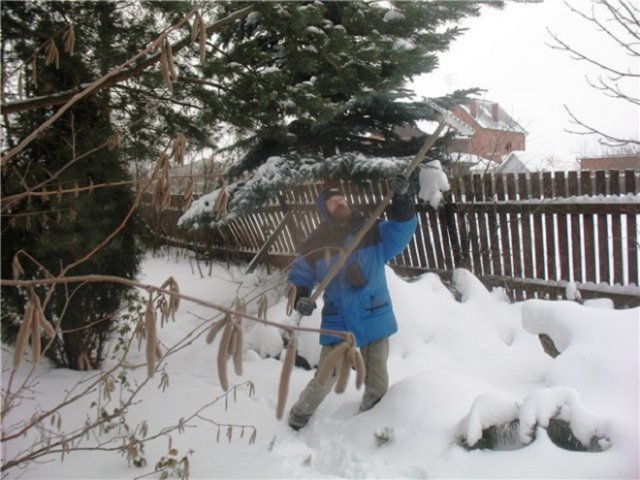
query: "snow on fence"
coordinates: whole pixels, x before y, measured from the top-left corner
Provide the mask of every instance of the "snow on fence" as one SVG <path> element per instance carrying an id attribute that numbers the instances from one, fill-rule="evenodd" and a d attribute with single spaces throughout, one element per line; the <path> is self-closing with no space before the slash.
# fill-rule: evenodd
<path id="1" fill-rule="evenodd" d="M 409 246 L 391 264 L 399 271 L 409 274 L 433 271 L 447 277 L 457 266 L 469 269 L 489 286 L 502 286 L 514 301 L 529 298 L 564 298 L 568 291 L 580 290 L 582 298 L 610 297 L 617 307 L 640 305 L 639 269 L 640 172 L 628 171 L 599 171 L 539 172 L 523 174 L 477 175 L 453 178 L 448 198 L 437 211 L 422 202 L 418 203 L 419 226 Z M 153 232 L 164 241 L 196 250 L 214 257 L 268 263 L 286 268 L 295 254 L 300 240 L 310 233 L 319 222 L 313 203 L 322 185 L 309 184 L 281 194 L 286 204 L 275 202 L 221 226 L 193 232 L 180 230 L 176 225 L 182 211 L 182 196 L 173 196 L 171 208 L 157 215 L 144 203 L 143 216 Z M 357 185 L 340 182 L 353 205 L 365 211 L 372 211 L 387 191 L 386 183 L 371 182 Z"/>

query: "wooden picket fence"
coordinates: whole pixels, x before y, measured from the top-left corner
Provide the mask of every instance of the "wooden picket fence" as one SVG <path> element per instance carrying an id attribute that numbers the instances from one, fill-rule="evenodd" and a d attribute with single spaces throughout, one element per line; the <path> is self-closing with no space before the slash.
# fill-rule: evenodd
<path id="1" fill-rule="evenodd" d="M 617 307 L 640 305 L 639 250 L 640 172 L 630 171 L 581 171 L 494 175 L 477 175 L 454 178 L 447 199 L 438 211 L 419 201 L 417 205 L 419 226 L 409 245 L 391 264 L 398 272 L 411 275 L 432 271 L 447 279 L 457 267 L 468 268 L 489 287 L 501 286 L 514 301 L 530 298 L 564 298 L 568 282 L 574 282 L 583 298 L 611 297 Z M 326 185 L 309 184 L 281 194 L 281 199 L 219 227 L 185 232 L 175 226 L 183 210 L 182 198 L 174 195 L 170 208 L 158 215 L 145 204 L 142 210 L 144 218 L 156 236 L 166 242 L 195 250 L 217 258 L 234 259 L 250 263 L 250 269 L 257 263 L 266 263 L 285 268 L 290 264 L 300 243 L 319 223 L 314 204 L 317 194 Z M 387 191 L 387 184 L 374 181 L 356 185 L 339 182 L 353 205 L 364 211 L 372 211 Z"/>

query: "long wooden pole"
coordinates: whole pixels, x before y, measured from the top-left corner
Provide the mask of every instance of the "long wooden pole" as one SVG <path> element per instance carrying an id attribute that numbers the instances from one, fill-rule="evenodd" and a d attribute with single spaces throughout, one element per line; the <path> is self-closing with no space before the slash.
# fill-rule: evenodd
<path id="1" fill-rule="evenodd" d="M 345 248 L 344 255 L 340 255 L 325 277 L 310 296 L 312 302 L 316 301 L 346 262 L 349 256 L 381 215 L 395 194 L 394 190 L 390 189 L 376 208 L 370 215 L 365 223 L 355 235 L 351 243 Z M 407 179 L 423 159 L 428 151 L 434 144 L 439 137 L 446 124 L 444 118 L 439 124 L 435 131 L 429 136 L 410 164 L 404 170 L 403 174 Z"/>

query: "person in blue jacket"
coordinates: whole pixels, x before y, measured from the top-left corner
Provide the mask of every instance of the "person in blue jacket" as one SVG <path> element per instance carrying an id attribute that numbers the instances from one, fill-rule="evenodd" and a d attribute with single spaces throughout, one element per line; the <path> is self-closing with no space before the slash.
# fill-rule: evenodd
<path id="1" fill-rule="evenodd" d="M 414 234 L 417 224 L 413 198 L 408 192 L 408 180 L 400 174 L 390 183 L 394 193 L 389 220 L 377 220 L 350 255 L 345 264 L 324 290 L 321 329 L 352 332 L 363 356 L 366 368 L 365 387 L 360 411 L 371 409 L 383 396 L 388 388 L 387 362 L 389 350 L 389 336 L 398 331 L 385 276 L 385 264 L 404 249 Z M 293 263 L 287 279 L 296 287 L 295 309 L 302 315 L 311 315 L 316 306 L 309 298 L 315 284 L 321 282 L 338 258 L 340 249 L 348 246 L 367 218 L 363 213 L 352 210 L 343 192 L 335 187 L 319 193 L 315 203 L 322 222 L 303 243 L 300 254 Z M 289 425 L 297 430 L 305 426 L 319 405 L 330 391 L 335 382 L 339 366 L 335 366 L 332 378 L 323 385 L 313 378 L 307 385 L 292 408 L 288 417 Z M 340 338 L 330 335 L 320 334 L 321 351 L 319 365 L 324 361 L 333 348 L 341 342 Z M 327 250 L 331 254 L 327 263 Z"/>

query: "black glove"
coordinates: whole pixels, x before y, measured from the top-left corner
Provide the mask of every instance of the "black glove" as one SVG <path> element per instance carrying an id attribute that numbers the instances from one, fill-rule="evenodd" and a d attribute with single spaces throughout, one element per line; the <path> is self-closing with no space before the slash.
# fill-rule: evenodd
<path id="1" fill-rule="evenodd" d="M 316 308 L 316 304 L 310 300 L 310 298 L 303 296 L 298 299 L 296 303 L 295 308 L 299 313 L 305 316 L 310 316 L 315 308 Z"/>
<path id="2" fill-rule="evenodd" d="M 401 174 L 394 177 L 391 181 L 391 187 L 394 191 L 396 195 L 404 195 L 408 192 L 409 182 L 407 178 Z"/>

